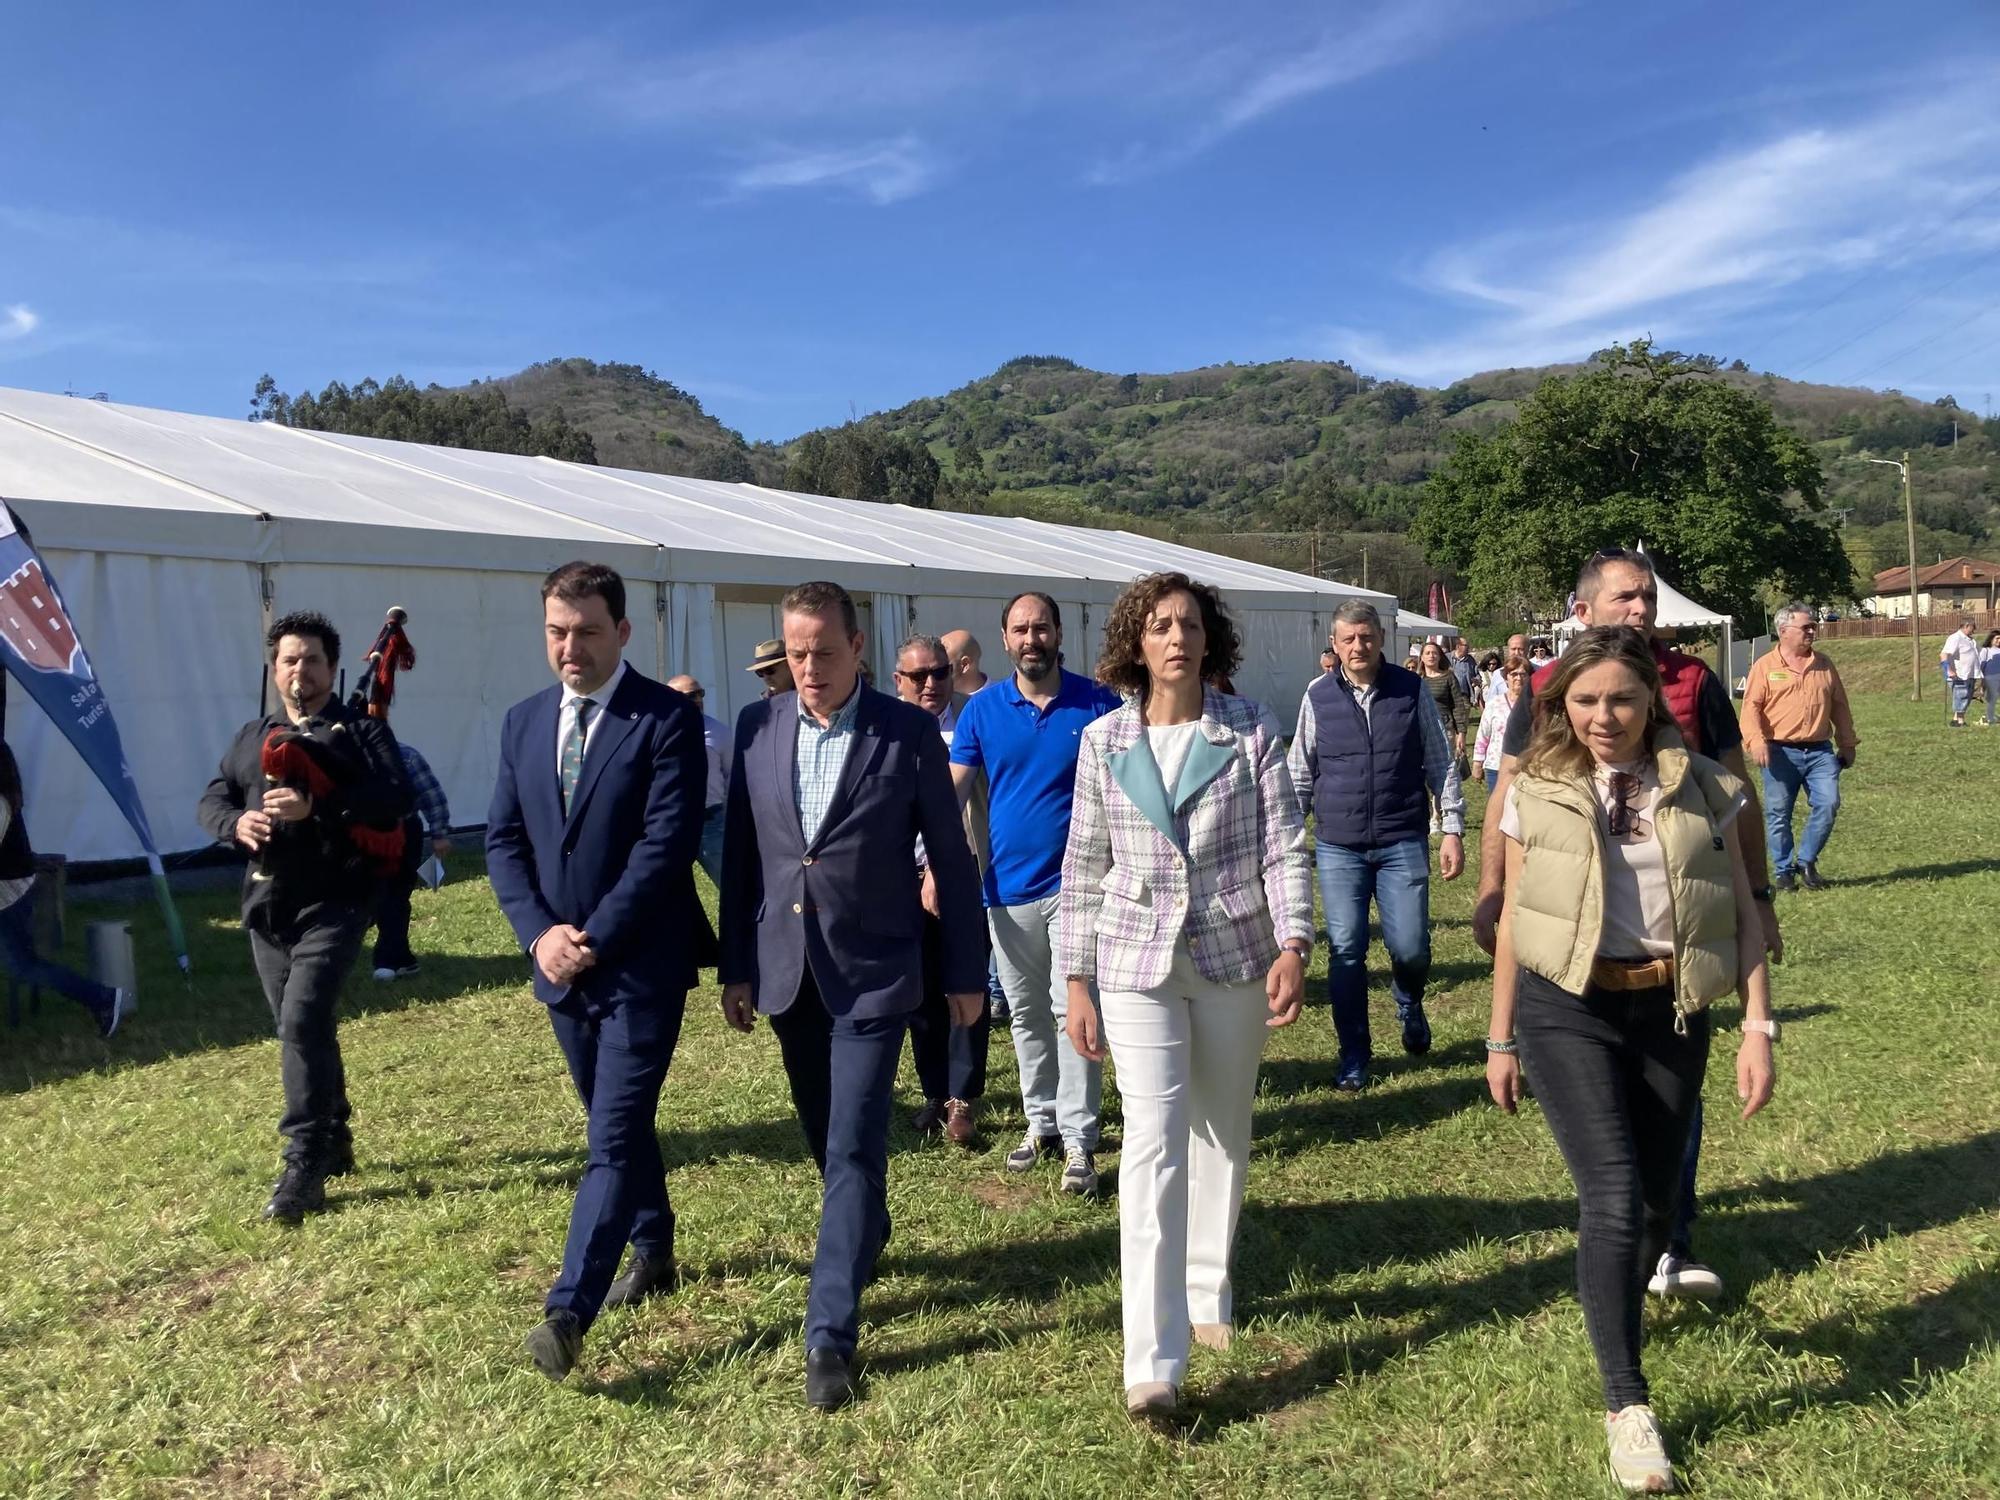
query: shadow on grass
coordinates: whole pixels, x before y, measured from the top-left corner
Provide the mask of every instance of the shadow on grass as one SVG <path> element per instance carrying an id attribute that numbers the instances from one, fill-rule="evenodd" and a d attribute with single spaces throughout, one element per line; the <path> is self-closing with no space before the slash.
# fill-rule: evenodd
<path id="1" fill-rule="evenodd" d="M 1572 1227 L 1577 1205 L 1566 1197 L 1495 1201 L 1459 1196 L 1413 1196 L 1379 1200 L 1245 1209 L 1236 1252 L 1243 1310 L 1260 1318 L 1421 1317 L 1415 1326 L 1359 1341 L 1328 1341 L 1273 1372 L 1227 1377 L 1203 1398 L 1197 1435 L 1284 1409 L 1327 1386 L 1371 1373 L 1389 1359 L 1501 1315 L 1520 1318 L 1569 1291 L 1574 1279 L 1574 1252 L 1568 1250 L 1440 1289 L 1410 1282 L 1386 1288 L 1344 1289 L 1339 1281 L 1357 1269 L 1393 1260 L 1417 1264 L 1475 1241 Z M 1770 1276 L 1807 1274 L 1825 1261 L 1883 1238 L 1948 1224 L 2000 1206 L 2000 1130 L 1961 1141 L 1884 1156 L 1815 1177 L 1725 1190 L 1703 1197 L 1712 1214 L 1701 1222 L 1705 1254 L 1739 1288 Z M 1982 1270 L 1939 1293 L 1858 1321 L 1838 1313 L 1803 1331 L 1769 1335 L 1779 1349 L 1836 1354 L 1847 1373 L 1813 1394 L 1817 1401 L 1865 1401 L 1910 1391 L 1911 1376 L 1958 1368 L 1992 1337 L 1996 1273 Z M 1791 1412 L 1731 1406 L 1696 1413 L 1690 1431 L 1699 1438 L 1744 1422 L 1766 1427 L 1788 1419 Z"/>
<path id="2" fill-rule="evenodd" d="M 84 1010 L 59 996 L 44 996 L 42 1012 L 17 1031 L 0 1030 L 0 1093 L 10 1093 L 109 1068 L 140 1067 L 186 1054 L 271 1039 L 275 1034 L 272 1018 L 252 968 L 246 939 L 238 932 L 234 944 L 197 940 L 194 977 L 187 983 L 168 965 L 163 973 L 156 966 L 141 975 L 139 1012 L 108 1043 L 98 1038 Z M 344 985 L 340 1006 L 342 1020 L 447 1002 L 473 990 L 516 985 L 526 989 L 525 961 L 513 956 L 422 955 L 419 974 L 388 984 L 371 980 L 367 948 Z"/>
<path id="3" fill-rule="evenodd" d="M 2000 871 L 2000 860 L 1988 858 L 1911 866 L 1867 876 L 1832 878 L 1834 888 L 1874 886 L 1907 881 L 1930 881 L 1950 879 L 1962 875 Z"/>

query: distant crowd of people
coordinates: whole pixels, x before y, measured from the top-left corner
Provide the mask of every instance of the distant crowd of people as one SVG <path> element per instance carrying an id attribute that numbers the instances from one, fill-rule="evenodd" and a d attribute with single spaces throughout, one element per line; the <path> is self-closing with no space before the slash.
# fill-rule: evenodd
<path id="1" fill-rule="evenodd" d="M 1003 1166 L 1023 1175 L 1057 1163 L 1060 1192 L 1097 1196 L 1104 1064 L 1114 1066 L 1124 1111 L 1118 1195 L 1127 1409 L 1145 1423 L 1174 1422 L 1193 1346 L 1227 1347 L 1236 1321 L 1229 1258 L 1249 1178 L 1252 1110 L 1265 1039 L 1298 1018 L 1319 925 L 1342 1092 L 1368 1088 L 1374 1059 L 1366 965 L 1372 909 L 1380 924 L 1402 1051 L 1430 1051 L 1431 873 L 1451 882 L 1465 870 L 1466 783 L 1484 784 L 1474 938 L 1495 959 L 1485 1069 L 1492 1100 L 1512 1113 L 1530 1081 L 1579 1193 L 1578 1291 L 1602 1379 L 1610 1463 L 1627 1488 L 1661 1488 L 1673 1475 L 1639 1362 L 1640 1306 L 1646 1294 L 1715 1297 L 1722 1281 L 1693 1251 L 1703 1081 L 1718 999 L 1742 997 L 1735 1080 L 1746 1118 L 1771 1098 L 1777 1038 L 1766 965 L 1782 954 L 1775 893 L 1827 884 L 1819 869 L 1858 744 L 1843 687 L 1802 605 L 1780 611 L 1776 645 L 1751 665 L 1740 715 L 1713 671 L 1655 638 L 1658 586 L 1645 556 L 1612 549 L 1584 562 L 1566 649 L 1541 660 L 1521 635 L 1477 660 L 1463 638 L 1391 663 L 1377 610 L 1344 603 L 1288 734 L 1271 707 L 1225 690 L 1243 655 L 1238 626 L 1215 588 L 1175 572 L 1140 578 L 1111 607 L 1091 675 L 1065 667 L 1060 605 L 1034 590 L 1007 601 L 998 622 L 1011 672 L 989 681 L 969 630 L 901 641 L 888 693 L 868 687 L 855 603 L 833 582 L 792 588 L 749 664 L 764 692 L 729 725 L 710 715 L 694 677 L 651 682 L 623 658 L 632 631 L 619 574 L 587 561 L 556 569 L 540 591 L 550 686 L 507 713 L 484 840 L 490 880 L 585 1111 L 587 1154 L 558 1274 L 526 1346 L 536 1368 L 562 1379 L 601 1312 L 677 1286 L 676 1226 L 654 1119 L 698 971 L 715 967 L 729 1026 L 773 1033 L 801 1130 L 825 1186 L 805 1313 L 804 1399 L 824 1410 L 854 1399 L 860 1304 L 891 1235 L 886 1181 L 892 1088 L 907 1035 L 923 1097 L 916 1128 L 967 1150 L 979 1145 L 991 1030 L 1009 1026 L 1026 1126 Z M 242 728 L 199 804 L 204 828 L 249 853 L 242 917 L 280 1040 L 285 1165 L 265 1213 L 291 1224 L 326 1206 L 325 1182 L 355 1165 L 335 1002 L 372 924 L 376 979 L 412 974 L 408 906 L 420 855 L 448 850 L 450 813 L 424 759 L 332 692 L 341 640 L 323 615 L 290 613 L 267 638 L 279 710 Z M 9 894 L 23 849 L 17 784 L 0 763 L 0 932 L 17 964 L 34 960 Z M 127 999 L 80 982 L 69 987 L 109 1033 Z M 712 925 L 693 881 L 698 866 L 717 889 Z"/>

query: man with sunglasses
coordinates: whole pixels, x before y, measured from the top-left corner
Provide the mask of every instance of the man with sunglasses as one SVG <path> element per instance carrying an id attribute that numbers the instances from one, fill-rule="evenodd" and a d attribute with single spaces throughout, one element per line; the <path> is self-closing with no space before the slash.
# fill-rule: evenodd
<path id="1" fill-rule="evenodd" d="M 954 1026 L 939 970 L 939 900 L 927 855 L 920 838 L 915 852 L 924 909 L 924 998 L 910 1025 L 912 1059 L 927 1102 L 913 1121 L 921 1134 L 932 1136 L 941 1133 L 955 1145 L 970 1148 L 976 1140 L 975 1109 L 984 1092 L 990 1036 L 990 1015 L 984 1007 L 972 1026 Z M 935 717 L 947 750 L 952 744 L 958 712 L 967 699 L 953 691 L 954 669 L 943 643 L 936 637 L 915 634 L 899 648 L 893 687 L 903 701 L 921 708 Z M 973 822 L 974 809 L 969 805 L 962 811 L 968 842 L 983 868 L 982 841 Z"/>
<path id="2" fill-rule="evenodd" d="M 1665 696 L 1688 749 L 1720 763 L 1743 783 L 1749 806 L 1731 825 L 1752 881 L 1766 949 L 1776 963 L 1784 951 L 1774 908 L 1761 810 L 1745 764 L 1741 730 L 1726 688 L 1701 660 L 1664 646 L 1657 636 L 1658 584 L 1651 560 L 1642 552 L 1613 547 L 1594 552 L 1579 572 L 1574 595 L 1574 616 L 1583 625 L 1626 625 L 1651 637 Z M 1498 829 L 1507 791 L 1532 731 L 1534 693 L 1554 669 L 1552 664 L 1537 668 L 1530 691 L 1522 694 L 1508 719 L 1497 782 L 1487 804 L 1481 840 L 1480 885 L 1474 912 L 1474 938 L 1488 954 L 1494 953 L 1505 884 L 1505 841 Z M 1648 1284 L 1651 1294 L 1711 1300 L 1723 1292 L 1720 1275 L 1692 1258 L 1691 1240 L 1703 1115 L 1698 1102 L 1683 1168 L 1680 1208 L 1669 1244 Z"/>
<path id="3" fill-rule="evenodd" d="M 666 685 L 692 700 L 701 715 L 707 759 L 707 770 L 702 831 L 697 863 L 719 891 L 727 795 L 729 760 L 732 748 L 731 732 L 727 725 L 707 712 L 703 685 L 691 675 L 683 674 L 669 679 Z"/>
<path id="4" fill-rule="evenodd" d="M 780 638 L 759 642 L 747 669 L 762 682 L 762 698 L 769 699 L 781 693 L 794 691 L 795 685 L 783 642 Z"/>

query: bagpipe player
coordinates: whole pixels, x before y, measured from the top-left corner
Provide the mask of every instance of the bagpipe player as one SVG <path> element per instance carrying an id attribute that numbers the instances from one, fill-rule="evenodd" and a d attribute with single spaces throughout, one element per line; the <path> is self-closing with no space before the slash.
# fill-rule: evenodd
<path id="1" fill-rule="evenodd" d="M 199 804 L 198 821 L 218 842 L 240 846 L 252 855 L 242 889 L 242 920 L 282 1047 L 284 1168 L 263 1215 L 291 1225 L 325 1206 L 325 1178 L 352 1171 L 354 1158 L 336 1012 L 341 984 L 356 960 L 384 884 L 402 865 L 405 818 L 413 805 L 394 739 L 385 723 L 339 701 L 333 692 L 341 639 L 329 619 L 316 612 L 294 612 L 277 620 L 267 634 L 271 676 L 281 707 L 238 731 Z"/>

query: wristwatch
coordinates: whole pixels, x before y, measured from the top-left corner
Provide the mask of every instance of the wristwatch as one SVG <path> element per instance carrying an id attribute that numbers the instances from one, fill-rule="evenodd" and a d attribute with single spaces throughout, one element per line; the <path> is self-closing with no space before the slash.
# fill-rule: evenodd
<path id="1" fill-rule="evenodd" d="M 1742 1030 L 1746 1033 L 1759 1033 L 1767 1036 L 1774 1046 L 1781 1040 L 1781 1023 L 1775 1018 L 1760 1020 L 1746 1018 L 1742 1023 Z"/>
<path id="2" fill-rule="evenodd" d="M 1301 940 L 1293 939 L 1281 944 L 1281 950 L 1295 954 L 1310 963 L 1312 949 L 1310 944 Z"/>

